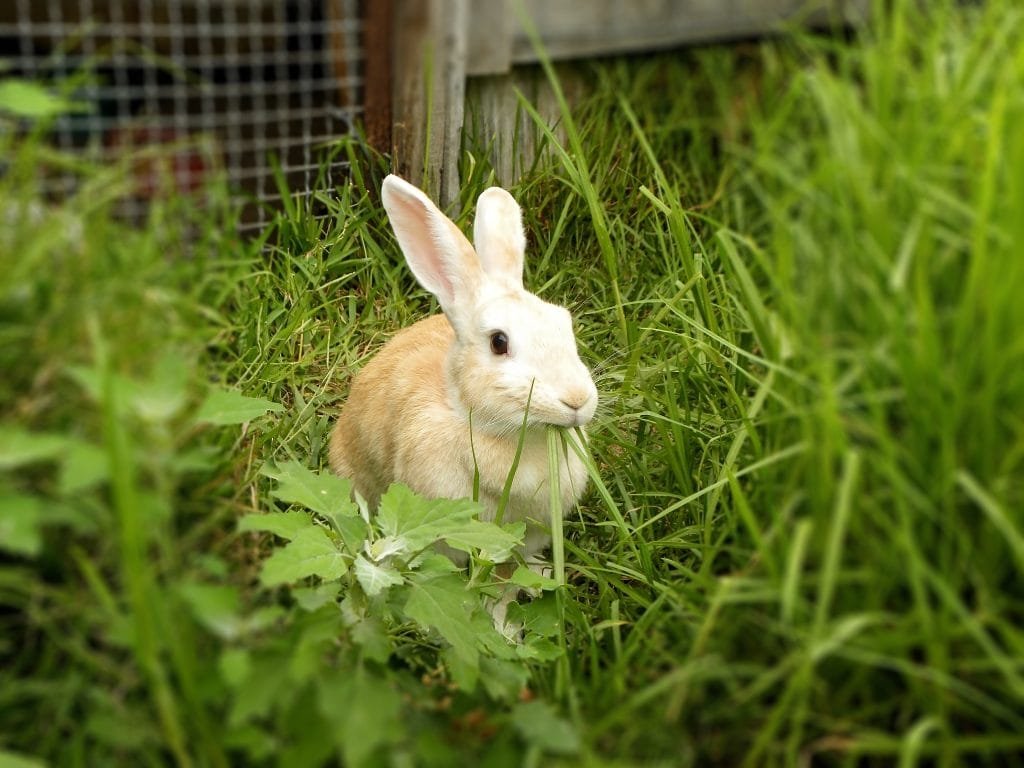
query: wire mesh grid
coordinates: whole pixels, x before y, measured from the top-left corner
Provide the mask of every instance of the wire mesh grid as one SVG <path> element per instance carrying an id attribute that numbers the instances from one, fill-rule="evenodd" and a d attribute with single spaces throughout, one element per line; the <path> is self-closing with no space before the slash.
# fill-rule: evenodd
<path id="1" fill-rule="evenodd" d="M 44 81 L 75 83 L 73 96 L 86 110 L 60 117 L 53 128 L 58 147 L 100 158 L 132 157 L 132 191 L 121 202 L 125 215 L 141 217 L 150 199 L 171 185 L 179 191 L 196 191 L 220 166 L 244 204 L 240 228 L 251 231 L 264 227 L 280 195 L 273 171 L 275 163 L 291 193 L 331 192 L 344 176 L 346 162 L 331 153 L 339 138 L 350 134 L 363 109 L 363 70 L 362 17 L 359 0 L 8 0 L 0 3 L 0 58 L 7 61 L 10 73 Z M 71 191 L 76 181 L 70 174 L 45 179 L 46 191 L 59 194 Z"/>

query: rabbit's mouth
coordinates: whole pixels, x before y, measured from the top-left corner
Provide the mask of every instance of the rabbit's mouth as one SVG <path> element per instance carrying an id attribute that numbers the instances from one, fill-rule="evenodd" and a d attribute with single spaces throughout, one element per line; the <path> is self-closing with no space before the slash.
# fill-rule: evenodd
<path id="1" fill-rule="evenodd" d="M 552 423 L 553 426 L 557 426 L 569 428 L 573 428 L 586 426 L 592 419 L 594 412 L 594 408 L 588 405 L 581 408 L 573 408 L 564 420 L 556 423 Z"/>
<path id="2" fill-rule="evenodd" d="M 572 414 L 569 422 L 561 425 L 570 428 L 583 427 L 591 421 L 592 417 L 592 410 L 589 414 L 576 409 Z"/>
<path id="3" fill-rule="evenodd" d="M 583 427 L 592 420 L 596 407 L 596 397 L 587 396 L 585 397 L 566 397 L 560 398 L 546 407 L 531 405 L 529 423 L 541 426 L 553 426 L 567 428 Z"/>
<path id="4" fill-rule="evenodd" d="M 581 427 L 590 422 L 596 409 L 596 393 L 588 389 L 580 389 L 570 390 L 559 397 L 559 403 L 566 411 L 568 418 L 568 422 L 560 426 L 573 427 Z"/>
<path id="5" fill-rule="evenodd" d="M 525 428 L 532 431 L 550 426 L 565 428 L 583 427 L 591 421 L 596 410 L 597 392 L 584 387 L 569 389 L 556 393 L 534 381 L 530 389 L 523 391 L 518 387 L 495 387 L 488 392 L 486 397 L 478 397 L 484 403 L 469 405 L 459 388 L 453 388 L 453 402 L 458 404 L 456 409 L 465 415 L 475 429 L 481 429 L 497 436 L 511 436 Z"/>

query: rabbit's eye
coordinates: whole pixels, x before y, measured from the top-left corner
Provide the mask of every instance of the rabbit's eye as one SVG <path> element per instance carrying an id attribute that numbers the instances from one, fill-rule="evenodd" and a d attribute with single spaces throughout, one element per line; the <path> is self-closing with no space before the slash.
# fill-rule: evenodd
<path id="1" fill-rule="evenodd" d="M 490 339 L 490 343 L 491 351 L 496 355 L 504 355 L 508 354 L 508 337 L 504 332 L 498 331 L 491 334 Z"/>

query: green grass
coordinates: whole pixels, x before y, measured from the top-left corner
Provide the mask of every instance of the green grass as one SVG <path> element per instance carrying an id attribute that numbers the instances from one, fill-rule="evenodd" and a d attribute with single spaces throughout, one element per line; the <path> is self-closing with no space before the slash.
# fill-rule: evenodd
<path id="1" fill-rule="evenodd" d="M 322 225 L 298 207 L 282 214 L 263 242 L 238 242 L 220 192 L 212 213 L 175 199 L 157 204 L 146 227 L 134 229 L 111 216 L 119 170 L 82 167 L 83 193 L 56 205 L 35 189 L 42 170 L 63 162 L 33 137 L 18 142 L 0 132 L 4 154 L 16 158 L 0 181 L 0 548 L 0 765 L 14 764 L 4 750 L 55 765 L 312 765 L 359 761 L 447 765 L 472 758 L 490 765 L 1020 764 L 1024 743 L 1024 260 L 1024 13 L 1008 0 L 983 4 L 879 2 L 872 23 L 853 38 L 807 35 L 585 66 L 594 91 L 566 117 L 566 146 L 553 146 L 516 189 L 530 239 L 527 285 L 575 310 L 582 355 L 593 365 L 603 401 L 590 441 L 602 483 L 565 522 L 566 589 L 556 591 L 561 657 L 509 663 L 508 675 L 527 674 L 533 702 L 451 687 L 453 661 L 407 624 L 385 627 L 391 654 L 376 658 L 330 609 L 307 610 L 316 592 L 260 586 L 260 563 L 277 548 L 269 537 L 235 531 L 243 515 L 283 509 L 265 464 L 323 467 L 327 435 L 350 376 L 390 334 L 431 310 L 401 259 L 376 198 L 384 164 L 348 146 L 357 171 Z M 236 427 L 198 422 L 193 413 L 209 392 L 226 388 L 284 406 Z M 468 225 L 473 199 L 489 183 L 482 142 L 468 139 L 459 222 Z M 368 733 L 369 755 L 335 735 Z"/>

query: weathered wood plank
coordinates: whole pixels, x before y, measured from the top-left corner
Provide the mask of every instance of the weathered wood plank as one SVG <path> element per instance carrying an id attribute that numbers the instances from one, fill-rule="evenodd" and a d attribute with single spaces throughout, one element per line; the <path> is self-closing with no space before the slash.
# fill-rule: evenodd
<path id="1" fill-rule="evenodd" d="M 389 152 L 392 148 L 392 45 L 393 39 L 392 0 L 375 0 L 369 3 L 364 11 L 364 28 L 365 62 L 363 123 L 368 143 L 379 152 Z"/>
<path id="2" fill-rule="evenodd" d="M 467 74 L 477 75 L 503 74 L 508 72 L 512 64 L 512 54 L 513 28 L 516 23 L 513 9 L 507 0 L 473 0 L 470 7 L 468 46 Z"/>
<path id="3" fill-rule="evenodd" d="M 392 55 L 393 78 L 392 89 L 392 108 L 391 149 L 394 172 L 418 184 L 422 181 L 422 162 L 426 121 L 425 104 L 428 98 L 425 64 L 425 53 L 431 35 L 429 5 L 427 0 L 393 0 Z"/>
<path id="4" fill-rule="evenodd" d="M 516 13 L 514 0 L 390 0 L 394 5 L 392 154 L 396 171 L 420 186 L 447 207 L 459 197 L 458 163 L 467 98 L 467 76 L 488 75 L 469 79 L 469 130 L 479 145 L 484 146 L 501 184 L 510 185 L 522 174 L 524 161 L 533 158 L 539 134 L 519 104 L 514 90 L 518 87 L 553 126 L 557 124 L 559 114 L 549 87 L 536 72 L 526 74 L 514 65 L 537 60 L 537 54 Z M 557 60 L 678 46 L 684 44 L 770 33 L 797 23 L 848 22 L 867 15 L 869 0 L 591 0 L 521 0 L 551 58 Z"/>
<path id="5" fill-rule="evenodd" d="M 459 180 L 457 164 L 463 119 L 465 94 L 468 22 L 468 0 L 394 0 L 393 64 L 394 70 L 392 149 L 394 171 L 420 186 L 432 197 L 447 205 L 457 198 Z"/>
<path id="6" fill-rule="evenodd" d="M 543 133 L 520 103 L 517 91 L 532 105 L 560 142 L 565 141 L 558 101 L 543 71 L 537 66 L 518 66 L 508 74 L 468 78 L 466 99 L 466 135 L 473 149 L 492 166 L 498 185 L 507 187 L 515 184 L 537 158 L 537 151 L 544 146 Z M 570 104 L 585 90 L 577 72 L 559 66 L 558 76 L 561 87 Z"/>
<path id="7" fill-rule="evenodd" d="M 864 17 L 871 0 L 699 0 L 523 0 L 524 7 L 537 30 L 548 56 L 555 60 L 653 50 L 694 43 L 764 34 L 781 30 L 785 25 L 799 22 L 816 25 L 838 20 L 848 22 Z M 523 30 L 512 0 L 485 0 L 484 7 L 474 11 L 470 38 L 490 40 L 495 49 L 511 48 L 510 63 L 537 62 L 537 55 L 532 42 Z M 470 75 L 498 73 L 499 54 L 481 45 L 473 45 L 467 71 Z M 504 42 L 496 37 L 503 30 L 512 40 Z"/>
<path id="8" fill-rule="evenodd" d="M 439 16 L 437 27 L 440 32 L 439 44 L 440 50 L 435 51 L 436 60 L 442 65 L 439 77 L 435 79 L 433 122 L 443 124 L 441 135 L 442 143 L 440 147 L 431 146 L 431 165 L 427 170 L 428 185 L 436 184 L 437 198 L 443 206 L 449 206 L 457 200 L 460 182 L 458 168 L 464 117 L 468 53 L 469 17 L 469 0 L 444 0 L 439 3 L 443 12 Z M 436 182 L 431 181 L 431 174 L 436 171 L 437 175 Z"/>

